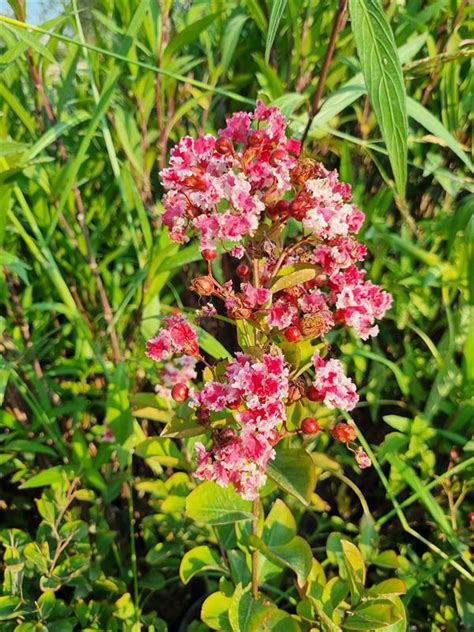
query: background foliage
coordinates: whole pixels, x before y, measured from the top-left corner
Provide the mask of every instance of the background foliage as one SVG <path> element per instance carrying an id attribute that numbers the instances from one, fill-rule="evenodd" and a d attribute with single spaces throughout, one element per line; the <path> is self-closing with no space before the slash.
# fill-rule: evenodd
<path id="1" fill-rule="evenodd" d="M 140 629 L 205 630 L 208 626 L 198 622 L 201 603 L 225 571 L 210 559 L 199 577 L 178 566 L 185 552 L 198 544 L 208 548 L 229 533 L 191 521 L 185 511 L 186 497 L 196 486 L 191 474 L 192 441 L 158 437 L 172 413 L 153 396 L 157 369 L 143 356 L 144 342 L 172 306 L 194 306 L 186 287 L 199 256 L 195 244 L 179 248 L 161 231 L 158 169 L 166 164 L 169 148 L 183 133 L 214 132 L 230 112 L 250 106 L 258 96 L 283 108 L 297 134 L 304 131 L 333 24 L 337 3 L 306 0 L 268 1 L 99 0 L 73 3 L 43 26 L 54 38 L 1 21 L 0 90 L 0 302 L 1 309 L 0 420 L 1 533 L 3 576 L 0 616 L 2 630 Z M 394 306 L 376 341 L 364 343 L 348 337 L 338 341 L 363 396 L 354 416 L 376 467 L 360 476 L 345 452 L 320 437 L 305 447 L 314 451 L 317 483 L 308 508 L 285 496 L 298 518 L 298 532 L 305 536 L 330 577 L 336 566 L 333 531 L 361 547 L 372 583 L 397 574 L 409 587 L 404 600 L 414 630 L 456 630 L 473 628 L 471 569 L 466 550 L 469 536 L 468 494 L 474 459 L 470 430 L 474 413 L 474 235 L 469 122 L 472 85 L 468 6 L 464 0 L 409 1 L 384 3 L 403 69 L 397 94 L 384 56 L 371 61 L 347 21 L 338 36 L 335 53 L 305 147 L 308 154 L 339 170 L 368 217 L 361 233 L 371 252 L 368 275 L 394 294 Z M 296 593 L 290 571 L 268 582 L 280 608 L 292 612 Z M 202 347 L 216 358 L 235 345 L 224 325 L 201 335 Z M 407 157 L 389 106 L 405 85 L 408 130 Z M 361 21 L 361 10 L 377 11 L 377 2 L 349 2 L 351 19 Z M 11 13 L 20 23 L 25 19 L 23 0 L 10 0 Z M 381 50 L 388 45 L 383 33 L 375 34 Z M 117 441 L 106 441 L 109 427 Z M 388 93 L 380 89 L 388 74 Z"/>

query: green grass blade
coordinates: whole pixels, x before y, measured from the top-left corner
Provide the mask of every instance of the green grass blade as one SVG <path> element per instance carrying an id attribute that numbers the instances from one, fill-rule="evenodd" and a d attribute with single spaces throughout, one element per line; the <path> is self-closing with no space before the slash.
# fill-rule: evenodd
<path id="1" fill-rule="evenodd" d="M 287 4 L 287 0 L 273 0 L 272 5 L 267 35 L 266 37 L 265 54 L 265 62 L 268 63 L 271 51 L 276 35 L 281 20 Z"/>

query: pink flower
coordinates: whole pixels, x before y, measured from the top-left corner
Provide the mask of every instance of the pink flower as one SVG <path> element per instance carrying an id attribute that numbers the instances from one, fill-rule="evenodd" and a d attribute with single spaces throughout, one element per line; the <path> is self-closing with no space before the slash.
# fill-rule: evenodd
<path id="1" fill-rule="evenodd" d="M 319 245 L 314 249 L 312 258 L 315 263 L 321 265 L 323 272 L 329 276 L 365 258 L 367 250 L 365 246 L 352 237 L 346 236 L 336 238 L 328 243 Z"/>
<path id="2" fill-rule="evenodd" d="M 233 257 L 238 259 L 242 259 L 244 257 L 245 253 L 245 249 L 243 246 L 239 245 L 231 249 L 230 253 L 229 254 Z"/>
<path id="3" fill-rule="evenodd" d="M 207 304 L 203 305 L 197 313 L 197 317 L 200 318 L 209 318 L 214 316 L 217 314 L 217 310 L 213 304 L 209 302 Z"/>
<path id="4" fill-rule="evenodd" d="M 356 451 L 355 453 L 355 457 L 356 461 L 361 469 L 364 469 L 369 467 L 373 464 L 372 463 L 370 459 L 364 450 L 359 446 Z"/>
<path id="5" fill-rule="evenodd" d="M 286 420 L 286 410 L 284 402 L 288 393 L 288 371 L 283 356 L 264 354 L 261 361 L 254 361 L 247 354 L 240 353 L 227 365 L 224 377 L 225 381 L 221 383 L 211 381 L 206 383 L 200 393 L 194 394 L 196 403 L 210 410 L 220 410 L 233 401 L 239 400 L 239 409 L 234 418 L 239 425 L 239 430 L 227 428 L 216 432 L 212 448 L 208 452 L 202 444 L 196 444 L 198 463 L 196 474 L 198 478 L 213 480 L 223 486 L 232 483 L 236 489 L 244 498 L 253 499 L 257 497 L 260 488 L 266 480 L 265 471 L 269 460 L 275 458 L 274 446 L 279 437 L 277 428 Z"/>
<path id="6" fill-rule="evenodd" d="M 321 239 L 330 239 L 358 232 L 364 220 L 364 214 L 354 205 L 348 203 L 350 196 L 350 186 L 339 182 L 337 172 L 328 172 L 324 170 L 321 177 L 310 179 L 305 182 L 305 189 L 309 196 L 309 207 L 302 221 L 304 227 L 312 232 Z"/>
<path id="7" fill-rule="evenodd" d="M 241 286 L 245 299 L 246 304 L 251 308 L 255 308 L 262 307 L 271 299 L 271 293 L 268 289 L 264 288 L 257 288 L 253 287 L 250 283 L 242 283 Z"/>
<path id="8" fill-rule="evenodd" d="M 269 311 L 269 314 L 266 320 L 269 326 L 278 328 L 278 329 L 282 330 L 290 326 L 298 316 L 298 310 L 293 304 L 289 303 L 282 298 L 278 298 L 272 305 Z"/>
<path id="9" fill-rule="evenodd" d="M 296 164 L 299 143 L 285 136 L 286 122 L 280 111 L 274 107 L 268 108 L 259 101 L 254 113 L 239 112 L 228 118 L 226 128 L 219 131 L 219 138 L 207 135 L 194 139 L 188 136 L 181 139 L 171 152 L 170 166 L 161 171 L 162 182 L 167 192 L 163 199 L 164 208 L 163 222 L 169 229 L 171 238 L 179 242 L 185 241 L 189 230 L 193 228 L 200 234 L 201 250 L 214 248 L 217 241 L 230 241 L 239 246 L 244 238 L 254 236 L 267 201 L 276 200 L 292 187 L 291 172 Z M 257 130 L 251 125 L 259 125 Z"/>
<path id="10" fill-rule="evenodd" d="M 330 284 L 333 288 L 332 299 L 335 303 L 337 320 L 351 326 L 363 341 L 370 336 L 376 336 L 379 330 L 378 326 L 374 325 L 374 321 L 383 317 L 392 304 L 392 297 L 388 292 L 382 291 L 380 287 L 369 281 L 364 281 L 365 271 L 358 271 L 354 265 L 342 273 L 331 278 Z"/>
<path id="11" fill-rule="evenodd" d="M 358 397 L 354 383 L 345 375 L 343 367 L 340 361 L 335 359 L 324 361 L 320 356 L 319 350 L 313 356 L 313 361 L 315 369 L 315 379 L 313 383 L 314 388 L 318 391 L 320 398 L 329 409 L 337 408 L 348 411 L 352 410 L 358 402 Z"/>
<path id="12" fill-rule="evenodd" d="M 183 354 L 193 356 L 198 355 L 199 351 L 199 346 L 197 340 L 197 335 L 195 331 L 182 315 L 178 314 L 163 319 L 164 325 L 159 331 L 156 336 L 147 341 L 146 346 L 146 354 L 151 358 L 158 361 L 169 359 L 174 354 Z"/>

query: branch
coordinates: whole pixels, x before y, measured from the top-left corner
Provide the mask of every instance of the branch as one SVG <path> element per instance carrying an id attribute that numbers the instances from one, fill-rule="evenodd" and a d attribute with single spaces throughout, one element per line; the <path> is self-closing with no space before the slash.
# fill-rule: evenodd
<path id="1" fill-rule="evenodd" d="M 301 139 L 301 150 L 305 142 L 314 119 L 319 110 L 319 104 L 324 88 L 327 76 L 334 54 L 337 36 L 344 26 L 346 19 L 346 15 L 348 0 L 340 0 L 339 6 L 335 16 L 333 26 L 320 75 L 315 94 L 314 95 L 312 105 L 307 123 Z"/>

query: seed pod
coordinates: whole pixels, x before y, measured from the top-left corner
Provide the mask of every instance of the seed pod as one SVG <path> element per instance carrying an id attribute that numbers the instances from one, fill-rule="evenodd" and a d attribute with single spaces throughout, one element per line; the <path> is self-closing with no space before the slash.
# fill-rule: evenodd
<path id="1" fill-rule="evenodd" d="M 289 405 L 299 400 L 303 397 L 304 393 L 304 382 L 301 378 L 297 378 L 289 383 L 288 392 L 287 404 Z"/>
<path id="2" fill-rule="evenodd" d="M 210 418 L 210 413 L 208 409 L 202 408 L 198 408 L 196 411 L 196 416 L 197 422 L 201 425 L 205 425 L 209 422 Z"/>
<path id="3" fill-rule="evenodd" d="M 347 443 L 354 440 L 356 437 L 356 431 L 353 426 L 346 423 L 338 423 L 331 431 L 332 436 L 338 441 L 342 443 Z"/>
<path id="4" fill-rule="evenodd" d="M 213 294 L 215 288 L 214 281 L 211 276 L 206 275 L 194 278 L 190 285 L 190 289 L 195 292 L 201 296 L 208 296 Z"/>
<path id="5" fill-rule="evenodd" d="M 217 430 L 213 433 L 213 437 L 216 447 L 222 448 L 226 446 L 233 441 L 236 436 L 236 431 L 230 427 L 226 427 L 221 429 Z"/>
<path id="6" fill-rule="evenodd" d="M 332 323 L 319 314 L 315 314 L 309 315 L 310 314 L 304 316 L 301 320 L 300 327 L 302 332 L 305 337 L 318 337 L 323 335 L 332 328 Z"/>

